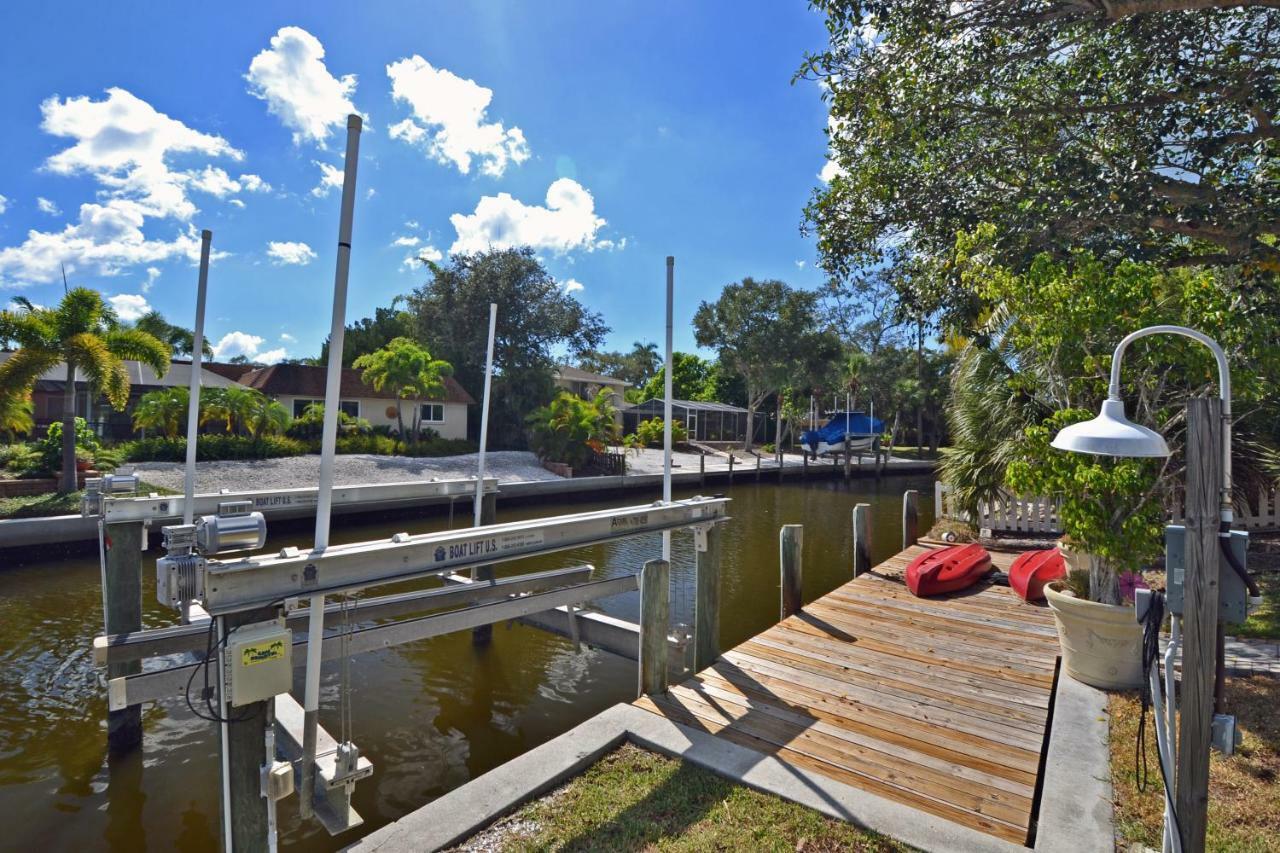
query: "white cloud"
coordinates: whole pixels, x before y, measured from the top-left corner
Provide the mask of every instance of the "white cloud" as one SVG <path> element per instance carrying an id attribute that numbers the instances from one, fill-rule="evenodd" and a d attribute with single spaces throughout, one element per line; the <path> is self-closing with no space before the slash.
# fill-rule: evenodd
<path id="1" fill-rule="evenodd" d="M 506 193 L 481 197 L 473 214 L 454 214 L 449 218 L 457 233 L 457 238 L 449 250 L 451 254 L 485 251 L 490 248 L 501 249 L 525 245 L 561 253 L 576 249 L 592 250 L 600 247 L 594 238 L 606 221 L 594 213 L 594 201 L 589 191 L 572 179 L 560 178 L 551 184 L 546 195 L 546 206 L 527 205 Z"/>
<path id="2" fill-rule="evenodd" d="M 36 203 L 37 209 L 41 212 L 51 216 L 57 216 L 61 215 L 61 211 L 55 202 L 43 197 L 37 197 Z"/>
<path id="3" fill-rule="evenodd" d="M 145 221 L 144 208 L 140 203 L 122 199 L 110 199 L 103 204 L 91 203 L 81 205 L 78 223 L 66 225 L 61 232 L 29 231 L 23 244 L 0 249 L 0 284 L 46 283 L 60 280 L 63 262 L 68 273 L 83 270 L 106 276 L 118 274 L 123 268 L 181 257 L 197 259 L 200 247 L 199 235 L 191 225 L 168 240 L 147 238 L 141 230 Z M 215 258 L 226 254 L 215 252 Z"/>
<path id="4" fill-rule="evenodd" d="M 418 220 L 406 220 L 404 226 L 408 229 L 413 230 L 417 230 L 420 226 Z"/>
<path id="5" fill-rule="evenodd" d="M 386 71 L 391 80 L 393 98 L 408 105 L 412 113 L 411 117 L 389 127 L 389 135 L 424 149 L 429 156 L 441 163 L 454 165 L 463 174 L 469 173 L 473 157 L 479 161 L 480 170 L 488 175 L 501 176 L 510 163 L 520 164 L 530 156 L 529 148 L 520 127 L 505 128 L 502 122 L 486 122 L 486 112 L 494 94 L 491 90 L 442 68 L 436 68 L 420 56 L 416 55 L 388 65 Z"/>
<path id="6" fill-rule="evenodd" d="M 148 267 L 146 270 L 147 278 L 141 285 L 141 289 L 143 293 L 149 293 L 155 282 L 161 275 L 161 271 L 155 267 Z"/>
<path id="7" fill-rule="evenodd" d="M 285 333 L 281 333 L 280 338 L 281 341 L 287 343 L 296 343 L 298 338 L 286 332 Z"/>
<path id="8" fill-rule="evenodd" d="M 575 279 L 569 278 L 562 283 L 562 289 L 567 294 L 583 291 L 585 286 Z"/>
<path id="9" fill-rule="evenodd" d="M 137 294 L 119 294 L 109 297 L 107 301 L 120 319 L 127 322 L 135 321 L 151 310 L 150 306 L 144 296 Z"/>
<path id="10" fill-rule="evenodd" d="M 313 161 L 319 168 L 321 172 L 320 183 L 311 191 L 312 195 L 318 198 L 326 197 L 333 188 L 341 189 L 344 178 L 344 171 L 330 164 L 318 161 Z"/>
<path id="11" fill-rule="evenodd" d="M 798 270 L 802 270 L 807 266 L 806 261 L 802 260 L 794 261 L 795 265 Z"/>
<path id="12" fill-rule="evenodd" d="M 443 252 L 431 245 L 426 245 L 405 257 L 402 263 L 402 268 L 411 270 L 419 268 L 425 262 L 437 263 L 445 258 Z"/>
<path id="13" fill-rule="evenodd" d="M 259 347 L 265 342 L 263 337 L 239 331 L 225 333 L 220 340 L 211 346 L 216 360 L 224 360 L 239 356 L 244 356 L 251 361 L 265 363 L 277 362 L 287 357 L 287 350 L 282 347 L 260 352 Z"/>
<path id="14" fill-rule="evenodd" d="M 420 237 L 410 235 L 397 237 L 391 245 L 399 247 L 410 247 L 418 245 L 420 241 Z"/>
<path id="15" fill-rule="evenodd" d="M 85 96 L 60 100 L 56 95 L 41 103 L 42 129 L 51 135 L 74 138 L 76 144 L 48 158 L 43 168 L 60 175 L 90 174 L 106 188 L 109 196 L 137 200 L 145 216 L 189 219 L 197 210 L 185 194 L 188 183 L 204 189 L 205 173 L 171 171 L 166 160 L 173 154 L 200 154 L 241 160 L 244 155 L 221 136 L 202 133 L 158 111 L 148 103 L 119 88 L 109 88 L 106 100 L 94 101 Z"/>
<path id="16" fill-rule="evenodd" d="M 0 214 L 2 214 L 6 211 L 8 204 L 8 200 L 6 196 L 0 195 Z"/>
<path id="17" fill-rule="evenodd" d="M 316 258 L 316 254 L 309 245 L 303 242 L 285 242 L 270 241 L 268 245 L 267 254 L 276 265 L 306 265 Z"/>
<path id="18" fill-rule="evenodd" d="M 270 42 L 270 48 L 262 51 L 252 60 L 246 78 L 250 84 L 249 93 L 267 102 L 269 112 L 277 116 L 292 131 L 295 145 L 307 140 L 323 146 L 333 130 L 342 127 L 347 115 L 358 112 L 350 99 L 356 90 L 356 76 L 351 74 L 335 79 L 323 61 L 326 52 L 320 41 L 307 31 L 298 27 L 288 26 L 280 29 Z"/>
<path id="19" fill-rule="evenodd" d="M 241 174 L 239 177 L 239 182 L 246 192 L 271 192 L 272 186 L 256 174 Z"/>
<path id="20" fill-rule="evenodd" d="M 231 178 L 226 171 L 218 167 L 206 166 L 203 171 L 190 173 L 190 187 L 208 193 L 216 197 L 221 198 L 238 193 L 242 188 L 240 183 Z"/>
<path id="21" fill-rule="evenodd" d="M 238 198 L 233 198 L 228 200 L 228 204 L 229 204 L 237 208 L 242 209 L 246 207 L 245 202 Z"/>

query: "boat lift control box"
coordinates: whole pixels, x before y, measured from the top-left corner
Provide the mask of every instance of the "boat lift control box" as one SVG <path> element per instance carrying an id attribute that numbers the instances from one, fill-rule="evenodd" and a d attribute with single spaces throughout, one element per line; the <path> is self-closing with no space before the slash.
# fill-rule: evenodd
<path id="1" fill-rule="evenodd" d="M 229 688 L 229 704 L 235 708 L 268 699 L 290 690 L 292 683 L 292 633 L 281 621 L 274 620 L 241 626 L 228 635 L 226 645 L 227 684 Z"/>
<path id="2" fill-rule="evenodd" d="M 1183 615 L 1186 560 L 1186 542 L 1185 527 L 1181 525 L 1168 525 L 1165 529 L 1166 563 L 1166 606 L 1170 612 L 1179 615 Z M 1220 554 L 1219 573 L 1219 587 L 1220 619 L 1226 624 L 1238 624 L 1247 620 L 1247 589 L 1243 581 Z M 1240 565 L 1245 566 L 1246 554 L 1248 543 L 1248 532 L 1233 530 L 1230 537 L 1231 548 Z"/>

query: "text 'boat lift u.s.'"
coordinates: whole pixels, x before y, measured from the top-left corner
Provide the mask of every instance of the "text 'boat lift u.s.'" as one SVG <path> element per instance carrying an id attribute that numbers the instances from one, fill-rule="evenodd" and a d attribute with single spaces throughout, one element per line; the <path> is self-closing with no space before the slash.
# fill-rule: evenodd
<path id="1" fill-rule="evenodd" d="M 674 502 L 670 489 L 670 417 L 666 431 L 663 499 L 652 504 L 493 525 L 496 482 L 484 477 L 484 426 L 477 476 L 469 479 L 334 487 L 333 470 L 360 118 L 350 116 L 348 130 L 319 484 L 317 488 L 196 495 L 194 491 L 199 370 L 211 236 L 203 231 L 197 303 L 184 496 L 133 496 L 139 480 L 126 474 L 96 481 L 82 511 L 100 518 L 105 633 L 94 641 L 95 661 L 108 666 L 108 740 L 113 748 L 135 748 L 141 741 L 140 703 L 183 696 L 194 714 L 220 726 L 222 846 L 227 851 L 276 849 L 276 803 L 298 791 L 301 817 L 318 819 L 333 835 L 362 823 L 350 800 L 355 782 L 372 774 L 373 766 L 353 742 L 346 660 L 352 655 L 517 618 L 638 661 L 638 693 L 665 691 L 670 638 L 670 531 L 693 529 L 696 555 L 696 601 L 691 636 L 695 668 L 711 662 L 718 644 L 719 525 L 727 519 L 727 498 L 701 496 Z M 337 546 L 327 540 L 333 506 L 373 501 L 451 504 L 467 495 L 473 499 L 475 527 Z M 592 582 L 590 565 L 493 578 L 492 565 L 652 533 L 662 533 L 662 559 L 647 561 L 641 571 Z M 156 597 L 180 613 L 180 625 L 141 631 L 140 573 L 146 526 L 180 517 L 183 523 L 161 527 L 166 555 L 156 563 Z M 255 555 L 266 543 L 265 509 L 282 506 L 316 507 L 315 546 Z M 341 730 L 335 738 L 318 725 L 319 664 L 325 657 L 341 662 Z M 580 611 L 583 602 L 637 590 L 641 593 L 640 625 Z M 355 594 L 376 586 L 433 577 L 444 585 L 358 600 Z M 670 408 L 673 258 L 667 258 L 667 404 Z M 497 306 L 491 306 L 482 424 L 486 424 Z M 294 668 L 307 668 L 302 703 L 290 696 Z M 338 628 L 325 635 L 325 616 L 335 616 Z"/>

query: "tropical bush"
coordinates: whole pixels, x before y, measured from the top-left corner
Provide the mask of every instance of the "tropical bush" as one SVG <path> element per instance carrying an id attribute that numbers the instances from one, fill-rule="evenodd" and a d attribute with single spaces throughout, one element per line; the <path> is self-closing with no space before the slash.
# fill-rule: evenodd
<path id="1" fill-rule="evenodd" d="M 293 419 L 283 431 L 287 437 L 303 440 L 318 440 L 322 438 L 324 414 L 324 404 L 315 403 L 307 406 L 302 416 Z M 338 435 L 342 436 L 371 434 L 373 430 L 368 420 L 361 418 L 355 418 L 340 410 L 338 414 Z"/>
<path id="2" fill-rule="evenodd" d="M 44 467 L 43 455 L 38 445 L 17 443 L 6 445 L 0 445 L 0 469 L 5 470 L 8 474 L 19 477 L 28 477 L 41 476 L 48 473 Z"/>
<path id="3" fill-rule="evenodd" d="M 414 442 L 420 440 L 421 405 L 424 401 L 443 399 L 445 392 L 443 377 L 453 374 L 453 367 L 446 361 L 434 359 L 428 350 L 407 337 L 396 337 L 379 350 L 361 356 L 354 361 L 353 366 L 361 371 L 362 381 L 379 391 L 386 389 L 395 394 L 398 434 Z M 404 399 L 413 402 L 410 431 L 405 431 L 402 406 Z"/>
<path id="4" fill-rule="evenodd" d="M 189 406 L 189 392 L 187 388 L 178 386 L 150 391 L 142 396 L 135 407 L 133 415 L 133 425 L 136 430 L 154 430 L 169 438 L 175 438 L 183 433 Z M 202 394 L 201 407 L 205 405 L 204 394 Z"/>
<path id="5" fill-rule="evenodd" d="M 283 436 L 262 436 L 258 438 L 226 435 L 199 435 L 197 442 L 197 461 L 248 460 L 306 455 L 309 450 L 307 443 Z M 146 438 L 123 443 L 116 449 L 128 462 L 162 461 L 183 462 L 186 458 L 186 438 Z"/>
<path id="6" fill-rule="evenodd" d="M 342 436 L 337 439 L 337 454 L 353 454 L 358 453 L 389 456 L 394 455 L 416 457 L 438 457 L 477 452 L 476 444 L 464 439 L 445 439 L 436 435 L 411 444 L 407 444 L 392 437 L 373 433 L 365 434 L 356 433 Z M 320 444 L 318 440 L 310 443 L 311 452 L 320 452 Z"/>
<path id="7" fill-rule="evenodd" d="M 660 417 L 638 422 L 635 433 L 624 438 L 624 444 L 629 447 L 662 447 L 664 443 L 664 421 Z M 686 443 L 688 439 L 688 432 L 684 423 L 677 420 L 672 422 L 672 445 Z"/>
<path id="8" fill-rule="evenodd" d="M 616 413 L 609 390 L 601 390 L 592 401 L 584 400 L 566 391 L 560 391 L 548 405 L 541 407 L 527 417 L 530 430 L 530 446 L 540 459 L 564 463 L 574 468 L 584 468 L 597 454 L 604 453 L 610 444 L 617 441 L 619 431 L 616 421 Z"/>
<path id="9" fill-rule="evenodd" d="M 62 423 L 56 422 L 49 426 L 46 437 L 37 444 L 40 454 L 41 471 L 51 474 L 59 470 L 62 462 Z M 76 417 L 75 422 L 75 446 L 78 459 L 92 461 L 92 453 L 101 447 L 100 439 L 88 425 L 84 418 Z"/>

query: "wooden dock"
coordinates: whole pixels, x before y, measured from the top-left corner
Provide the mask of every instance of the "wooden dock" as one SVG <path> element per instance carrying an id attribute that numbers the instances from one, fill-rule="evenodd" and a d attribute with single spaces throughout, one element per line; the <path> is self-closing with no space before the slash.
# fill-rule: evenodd
<path id="1" fill-rule="evenodd" d="M 947 597 L 923 599 L 912 596 L 900 578 L 909 561 L 932 546 L 920 543 L 804 607 L 802 611 L 718 657 L 715 663 L 660 695 L 638 699 L 634 705 L 847 784 L 1014 843 L 1029 843 L 1059 648 L 1051 613 L 1045 607 L 1025 604 L 1008 587 L 985 585 Z M 1014 554 L 992 552 L 996 568 L 1007 569 Z"/>

